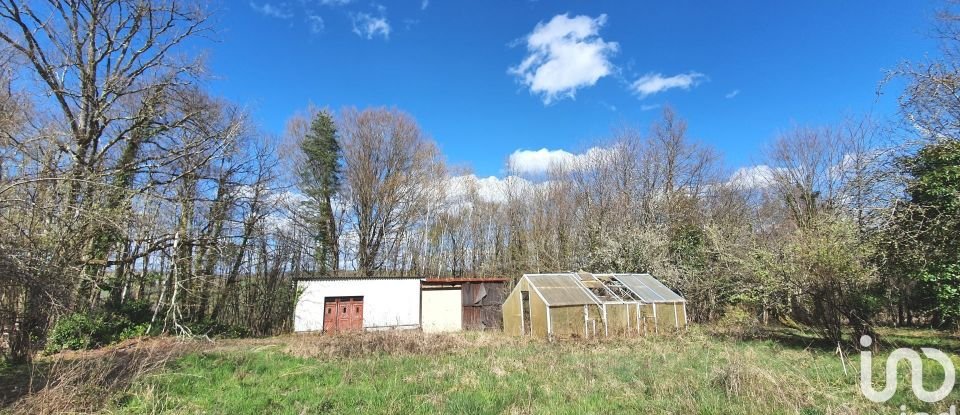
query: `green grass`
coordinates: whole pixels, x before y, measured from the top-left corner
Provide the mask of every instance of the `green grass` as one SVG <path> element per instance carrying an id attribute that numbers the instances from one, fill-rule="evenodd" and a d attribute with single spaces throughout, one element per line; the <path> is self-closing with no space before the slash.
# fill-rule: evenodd
<path id="1" fill-rule="evenodd" d="M 414 414 L 451 413 L 687 413 L 712 414 L 796 413 L 809 414 L 859 413 L 900 413 L 899 405 L 904 404 L 913 411 L 944 411 L 952 403 L 960 403 L 958 391 L 938 405 L 926 405 L 909 395 L 909 381 L 901 380 L 898 395 L 888 404 L 874 404 L 861 397 L 858 386 L 859 364 L 855 357 L 847 363 L 847 374 L 838 356 L 822 349 L 802 348 L 772 340 L 724 341 L 696 330 L 683 336 L 610 340 L 586 343 L 569 341 L 553 343 L 507 339 L 498 334 L 458 334 L 462 346 L 422 353 L 407 350 L 395 353 L 385 350 L 349 357 L 338 357 L 338 352 L 317 354 L 310 350 L 312 343 L 329 345 L 330 340 L 314 336 L 281 338 L 246 346 L 243 342 L 180 358 L 165 371 L 139 380 L 110 410 L 119 413 L 212 413 L 235 414 L 276 413 L 391 413 Z M 938 386 L 943 373 L 931 370 L 925 379 L 929 389 Z M 875 380 L 882 377 L 882 357 L 875 360 Z M 384 341 L 381 335 L 360 341 Z M 438 341 L 436 337 L 425 337 L 422 342 Z"/>

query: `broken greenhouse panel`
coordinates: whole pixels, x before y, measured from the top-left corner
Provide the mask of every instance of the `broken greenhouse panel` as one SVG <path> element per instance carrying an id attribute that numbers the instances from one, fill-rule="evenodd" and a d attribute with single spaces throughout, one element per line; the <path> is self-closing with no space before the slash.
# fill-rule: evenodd
<path id="1" fill-rule="evenodd" d="M 652 333 L 686 327 L 685 300 L 648 274 L 595 274 L 581 273 L 527 274 L 521 278 L 503 304 L 503 317 L 504 331 L 509 334 L 551 338 L 562 337 L 585 337 Z"/>

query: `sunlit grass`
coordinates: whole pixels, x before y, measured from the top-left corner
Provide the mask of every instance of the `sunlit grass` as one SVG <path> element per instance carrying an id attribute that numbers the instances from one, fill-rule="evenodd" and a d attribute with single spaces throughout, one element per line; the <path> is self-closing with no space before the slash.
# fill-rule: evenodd
<path id="1" fill-rule="evenodd" d="M 899 413 L 900 403 L 916 411 L 940 412 L 960 400 L 957 391 L 941 404 L 926 405 L 909 395 L 909 381 L 901 379 L 898 396 L 888 404 L 873 404 L 861 396 L 858 384 L 860 364 L 856 355 L 844 365 L 839 356 L 827 350 L 789 346 L 774 340 L 722 340 L 696 330 L 686 335 L 584 342 L 564 341 L 555 343 L 502 339 L 499 334 L 461 333 L 456 346 L 443 351 L 393 353 L 386 351 L 351 357 L 326 356 L 314 357 L 309 349 L 312 337 L 278 338 L 247 346 L 241 343 L 181 358 L 165 372 L 140 380 L 131 392 L 116 403 L 115 411 L 125 413 L 152 413 L 156 412 L 244 414 L 263 413 L 392 413 L 415 414 L 450 413 L 686 413 L 746 414 L 765 413 L 833 414 L 838 413 Z M 925 379 L 930 389 L 938 386 L 943 373 L 932 369 Z M 875 361 L 875 380 L 882 376 L 882 356 Z"/>

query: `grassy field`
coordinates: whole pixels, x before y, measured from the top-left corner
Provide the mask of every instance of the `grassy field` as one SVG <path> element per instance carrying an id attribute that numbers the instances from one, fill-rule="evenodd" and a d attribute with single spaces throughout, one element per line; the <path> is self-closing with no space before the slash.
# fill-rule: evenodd
<path id="1" fill-rule="evenodd" d="M 856 354 L 843 362 L 838 354 L 793 331 L 769 332 L 759 339 L 730 338 L 696 327 L 684 335 L 592 341 L 546 342 L 509 338 L 497 333 L 469 333 L 431 336 L 414 333 L 376 333 L 336 336 L 288 336 L 266 339 L 228 341 L 205 344 L 171 357 L 160 369 L 140 373 L 121 391 L 102 398 L 102 411 L 116 413 L 212 413 L 235 414 L 276 413 L 424 413 L 691 413 L 726 414 L 787 413 L 813 414 L 870 413 L 900 414 L 900 404 L 907 405 L 908 413 L 948 411 L 950 404 L 960 403 L 960 390 L 936 406 L 921 403 L 909 394 L 909 383 L 902 376 L 897 396 L 886 404 L 873 404 L 861 396 L 858 385 L 859 363 Z M 886 339 L 898 346 L 936 346 L 956 357 L 960 341 L 937 332 L 903 331 L 886 333 Z M 938 387 L 943 374 L 932 366 L 926 372 L 927 389 Z M 875 362 L 875 379 L 881 379 L 883 354 Z M 14 409 L 37 412 L 29 404 Z"/>

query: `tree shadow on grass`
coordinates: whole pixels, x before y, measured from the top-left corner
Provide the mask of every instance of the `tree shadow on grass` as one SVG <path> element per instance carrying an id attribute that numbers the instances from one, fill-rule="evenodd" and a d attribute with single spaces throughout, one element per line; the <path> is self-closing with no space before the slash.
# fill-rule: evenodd
<path id="1" fill-rule="evenodd" d="M 817 350 L 827 352 L 835 352 L 839 346 L 847 352 L 859 348 L 859 339 L 855 339 L 846 334 L 839 345 L 818 335 L 815 330 L 777 325 L 770 326 L 754 327 L 745 336 L 741 330 L 726 333 L 720 330 L 719 336 L 734 340 L 749 340 L 770 341 L 787 348 L 802 350 Z M 960 354 L 960 337 L 954 333 L 926 328 L 892 328 L 882 327 L 877 329 L 877 338 L 873 340 L 879 345 L 881 351 L 887 351 L 899 348 L 909 348 L 913 349 L 928 348 L 935 348 L 947 353 Z"/>
<path id="2" fill-rule="evenodd" d="M 79 352 L 65 352 L 55 355 L 36 359 L 34 363 L 8 367 L 0 371 L 0 409 L 14 413 L 31 413 L 96 412 L 127 389 L 135 380 L 164 368 L 167 363 L 181 356 L 208 347 L 205 343 L 193 341 L 181 341 L 171 338 L 155 338 L 151 339 L 135 339 L 101 349 Z"/>
<path id="3" fill-rule="evenodd" d="M 47 376 L 50 371 L 51 362 L 45 362 L 23 363 L 13 364 L 0 368 L 0 410 L 5 409 L 22 398 L 30 394 L 41 390 L 47 382 Z"/>

